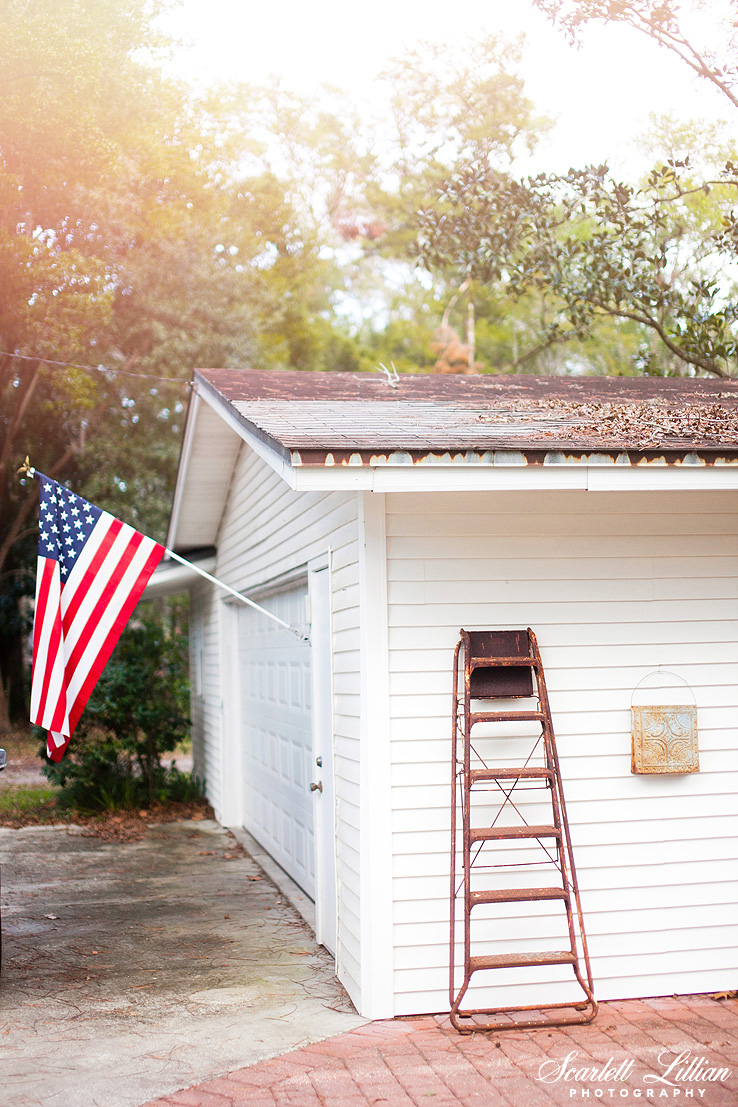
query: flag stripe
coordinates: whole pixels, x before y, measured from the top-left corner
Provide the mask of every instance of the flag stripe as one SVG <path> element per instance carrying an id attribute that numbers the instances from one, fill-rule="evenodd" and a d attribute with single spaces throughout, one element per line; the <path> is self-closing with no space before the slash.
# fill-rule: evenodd
<path id="1" fill-rule="evenodd" d="M 135 584 L 138 575 L 145 566 L 150 551 L 155 545 L 148 539 L 144 539 L 133 552 L 132 559 L 130 548 L 126 552 L 128 564 L 122 576 L 117 572 L 112 574 L 108 580 L 103 580 L 99 593 L 98 602 L 80 633 L 74 655 L 67 667 L 68 693 L 70 704 L 75 700 L 79 689 L 84 682 L 86 672 L 93 662 L 98 650 L 103 647 L 130 590 Z M 122 563 L 122 559 L 119 555 L 113 569 Z"/>
<path id="2" fill-rule="evenodd" d="M 60 733 L 49 730 L 47 737 L 47 755 L 49 759 L 57 762 L 61 762 L 70 740 L 69 738 Z"/>
<path id="3" fill-rule="evenodd" d="M 41 670 L 37 668 L 37 661 L 41 664 L 40 659 L 49 652 L 47 648 L 49 633 L 48 629 L 50 577 L 54 570 L 56 564 L 40 556 L 37 560 L 37 571 L 33 650 L 33 667 L 34 673 Z M 42 710 L 45 669 L 41 680 L 34 681 L 32 685 L 31 713 L 32 717 L 38 710 Z"/>
<path id="4" fill-rule="evenodd" d="M 61 627 L 58 612 L 58 600 L 60 584 L 57 564 L 52 562 L 51 569 L 46 578 L 47 592 L 40 644 L 40 649 L 46 651 L 49 660 L 43 674 L 43 680 L 39 689 L 40 705 L 44 721 L 52 719 L 60 697 L 64 699 L 64 707 L 67 703 L 63 693 L 63 663 Z"/>
<path id="5" fill-rule="evenodd" d="M 74 593 L 79 585 L 86 571 L 90 566 L 102 541 L 112 525 L 116 523 L 116 530 L 127 528 L 125 524 L 116 519 L 107 512 L 101 512 L 85 544 L 75 562 L 67 581 L 70 593 Z M 71 596 L 64 601 L 66 608 L 71 602 Z"/>
<path id="6" fill-rule="evenodd" d="M 101 547 L 105 547 L 106 553 L 104 560 L 98 560 L 96 555 L 91 558 L 86 573 L 76 574 L 77 565 L 70 576 L 71 582 L 67 587 L 78 588 L 84 592 L 84 597 L 75 614 L 73 619 L 65 624 L 65 637 L 68 658 L 75 650 L 79 640 L 86 632 L 94 634 L 97 630 L 95 613 L 101 600 L 110 595 L 109 584 L 111 576 L 115 571 L 120 558 L 125 556 L 130 535 L 138 533 L 123 524 L 115 529 L 109 542 L 105 524 L 99 534 L 93 533 Z M 104 636 L 101 632 L 98 637 L 101 642 Z M 68 668 L 69 675 L 74 671 Z"/>
<path id="7" fill-rule="evenodd" d="M 67 695 L 70 708 L 70 718 L 78 719 L 87 699 L 78 700 L 83 687 L 87 682 L 87 672 L 94 667 L 98 651 L 105 650 L 111 633 L 115 633 L 114 644 L 132 611 L 122 620 L 120 614 L 129 593 L 135 586 L 140 573 L 145 571 L 145 577 L 140 589 L 135 593 L 138 599 L 151 573 L 163 554 L 163 548 L 138 534 L 138 548 L 125 573 L 119 580 L 110 579 L 104 583 L 99 599 L 98 608 L 105 604 L 103 611 L 94 610 L 83 630 L 84 644 L 81 636 L 78 645 L 84 645 L 83 654 L 75 653 L 67 667 Z M 147 569 L 150 554 L 155 557 L 152 567 Z M 112 648 L 105 655 L 106 662 Z M 104 661 L 98 671 L 98 676 L 104 665 Z"/>
<path id="8" fill-rule="evenodd" d="M 96 525 L 82 553 L 65 584 L 62 600 L 62 615 L 66 638 L 69 634 L 69 630 L 92 585 L 104 563 L 118 534 L 125 525 L 108 515 L 107 519 L 101 518 Z"/>
<path id="9" fill-rule="evenodd" d="M 114 624 L 111 628 L 90 669 L 87 678 L 78 693 L 70 710 L 70 726 L 73 731 L 94 687 L 137 603 L 151 575 L 163 556 L 164 548 L 148 539 L 151 544 L 143 569 L 139 573 L 137 580 L 125 599 Z"/>
<path id="10" fill-rule="evenodd" d="M 66 709 L 66 696 L 59 695 L 63 689 L 63 679 L 62 630 L 59 615 L 59 571 L 57 562 L 39 557 L 40 578 L 37 587 L 37 602 L 40 608 L 39 635 L 34 634 L 34 657 L 45 655 L 47 660 L 42 670 L 42 681 L 34 685 L 34 707 L 41 717 L 40 725 L 47 726 L 47 716 L 53 718 L 57 704 L 62 700 Z"/>
<path id="11" fill-rule="evenodd" d="M 82 682 L 74 681 L 79 667 L 90 647 L 95 651 L 99 643 L 105 641 L 109 627 L 115 616 L 117 590 L 143 537 L 134 531 L 134 536 L 114 560 L 107 561 L 97 574 L 97 581 L 103 587 L 89 588 L 85 608 L 94 602 L 94 607 L 68 631 L 68 651 L 65 669 L 69 700 L 74 703 L 76 695 L 76 685 Z"/>

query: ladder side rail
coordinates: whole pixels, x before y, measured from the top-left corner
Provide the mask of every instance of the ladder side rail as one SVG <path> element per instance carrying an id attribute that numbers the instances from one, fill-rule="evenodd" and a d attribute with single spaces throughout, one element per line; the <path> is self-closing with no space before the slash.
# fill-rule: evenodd
<path id="1" fill-rule="evenodd" d="M 562 871 L 565 883 L 570 885 L 573 895 L 578 922 L 582 949 L 590 995 L 593 1000 L 593 991 L 594 987 L 576 869 L 559 760 L 553 729 L 552 718 L 546 683 L 536 636 L 532 629 L 527 628 L 532 648 L 539 662 L 536 672 L 541 706 L 548 720 L 550 754 L 554 771 L 554 790 L 555 802 L 559 809 L 562 835 L 562 867 L 566 864 L 567 873 Z M 576 951 L 575 936 L 573 936 L 572 950 Z M 568 906 L 567 915 L 571 912 Z"/>
<path id="2" fill-rule="evenodd" d="M 543 728 L 544 745 L 546 750 L 546 759 L 553 769 L 553 784 L 551 796 L 554 824 L 561 834 L 560 843 L 559 860 L 562 884 L 566 892 L 565 908 L 571 951 L 578 958 L 579 953 L 571 903 L 572 893 L 577 907 L 576 873 L 568 830 L 568 820 L 566 814 L 554 732 L 544 673 L 537 644 L 531 631 L 534 640 L 532 644 L 539 663 L 536 668 L 539 699 L 546 718 Z"/>
<path id="3" fill-rule="evenodd" d="M 545 763 L 552 772 L 550 796 L 554 827 L 559 831 L 558 848 L 558 859 L 562 884 L 565 894 L 564 902 L 571 952 L 578 957 L 578 949 L 571 905 L 571 898 L 573 887 L 570 877 L 571 867 L 567 853 L 565 833 L 567 829 L 565 809 L 563 807 L 563 792 L 560 779 L 554 731 L 543 666 L 534 632 L 528 628 L 531 650 L 536 662 L 535 669 L 538 700 L 543 718 L 542 729 Z"/>
<path id="4" fill-rule="evenodd" d="M 573 847 L 565 801 L 557 751 L 554 743 L 552 751 L 555 765 L 555 778 L 554 789 L 561 812 L 562 852 L 562 871 L 565 880 L 571 889 L 579 928 L 579 936 L 590 993 L 594 987 L 589 956 L 588 945 L 581 903 L 579 884 L 573 852 Z M 577 950 L 573 919 L 570 925 L 572 936 L 572 948 Z M 571 907 L 567 905 L 567 915 L 571 915 Z"/>
<path id="5" fill-rule="evenodd" d="M 554 823 L 560 832 L 559 847 L 559 861 L 562 884 L 566 892 L 566 898 L 564 902 L 571 950 L 576 958 L 579 954 L 571 902 L 573 894 L 576 902 L 575 886 L 572 878 L 573 858 L 569 864 L 566 835 L 566 815 L 561 806 L 563 798 L 560 780 L 556 777 L 556 752 L 554 735 L 549 721 L 545 726 L 545 740 L 554 768 L 554 775 L 551 795 Z"/>
<path id="6" fill-rule="evenodd" d="M 461 995 L 468 986 L 471 973 L 470 967 L 471 951 L 471 919 L 470 900 L 471 878 L 471 730 L 472 723 L 471 714 L 471 686 L 472 656 L 469 636 L 465 632 L 462 637 L 464 649 L 464 710 L 463 733 L 463 776 L 462 799 L 464 882 L 463 893 L 464 937 L 464 982 Z"/>
<path id="7" fill-rule="evenodd" d="M 458 770 L 458 751 L 459 673 L 458 669 L 461 639 L 455 647 L 453 666 L 453 678 L 451 740 L 451 844 L 450 871 L 450 928 L 449 991 L 450 1003 L 453 1004 L 455 995 L 454 979 L 455 975 L 455 947 L 457 916 L 456 870 L 457 840 L 457 810 L 459 777 Z"/>

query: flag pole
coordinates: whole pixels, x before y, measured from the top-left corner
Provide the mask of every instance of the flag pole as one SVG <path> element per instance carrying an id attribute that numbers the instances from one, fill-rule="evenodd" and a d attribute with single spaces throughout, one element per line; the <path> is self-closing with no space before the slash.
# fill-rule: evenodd
<path id="1" fill-rule="evenodd" d="M 249 598 L 237 591 L 188 560 L 168 548 L 167 553 L 170 557 L 199 574 L 211 583 L 224 590 L 238 600 L 248 605 L 262 614 L 273 620 L 295 635 L 299 640 L 310 642 L 309 636 L 301 634 L 296 628 L 259 605 Z"/>
<path id="2" fill-rule="evenodd" d="M 296 628 L 216 578 L 207 572 L 170 549 L 165 549 L 168 556 L 196 572 L 211 583 L 224 590 L 241 602 L 251 607 L 282 626 L 301 641 L 310 642 L 309 636 L 301 633 Z M 17 475 L 35 477 L 37 472 L 26 456 L 22 465 L 17 471 Z"/>

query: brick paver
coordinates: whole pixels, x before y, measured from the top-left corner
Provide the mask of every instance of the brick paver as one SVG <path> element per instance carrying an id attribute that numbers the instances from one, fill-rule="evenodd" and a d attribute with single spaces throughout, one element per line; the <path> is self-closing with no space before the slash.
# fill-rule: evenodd
<path id="1" fill-rule="evenodd" d="M 596 1021 L 591 1026 L 459 1035 L 444 1016 L 399 1019 L 375 1023 L 155 1100 L 142 1107 L 561 1107 L 565 1104 L 619 1103 L 634 1107 L 650 1104 L 703 1105 L 707 1107 L 738 1107 L 738 1001 L 699 995 L 603 1003 Z M 612 1070 L 630 1061 L 634 1062 L 619 1080 L 612 1077 Z"/>

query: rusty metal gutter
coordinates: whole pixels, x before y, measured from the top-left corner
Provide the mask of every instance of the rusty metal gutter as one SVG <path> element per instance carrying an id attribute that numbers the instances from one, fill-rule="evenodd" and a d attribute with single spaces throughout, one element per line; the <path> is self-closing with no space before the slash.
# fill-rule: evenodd
<path id="1" fill-rule="evenodd" d="M 646 450 L 580 451 L 546 450 L 507 450 L 423 452 L 398 450 L 382 453 L 366 450 L 293 450 L 289 452 L 289 460 L 292 467 L 344 468 L 349 467 L 370 468 L 385 467 L 520 467 L 543 466 L 615 466 L 643 468 L 653 466 L 698 467 L 719 466 L 738 466 L 738 449 L 717 448 L 711 449 Z"/>

